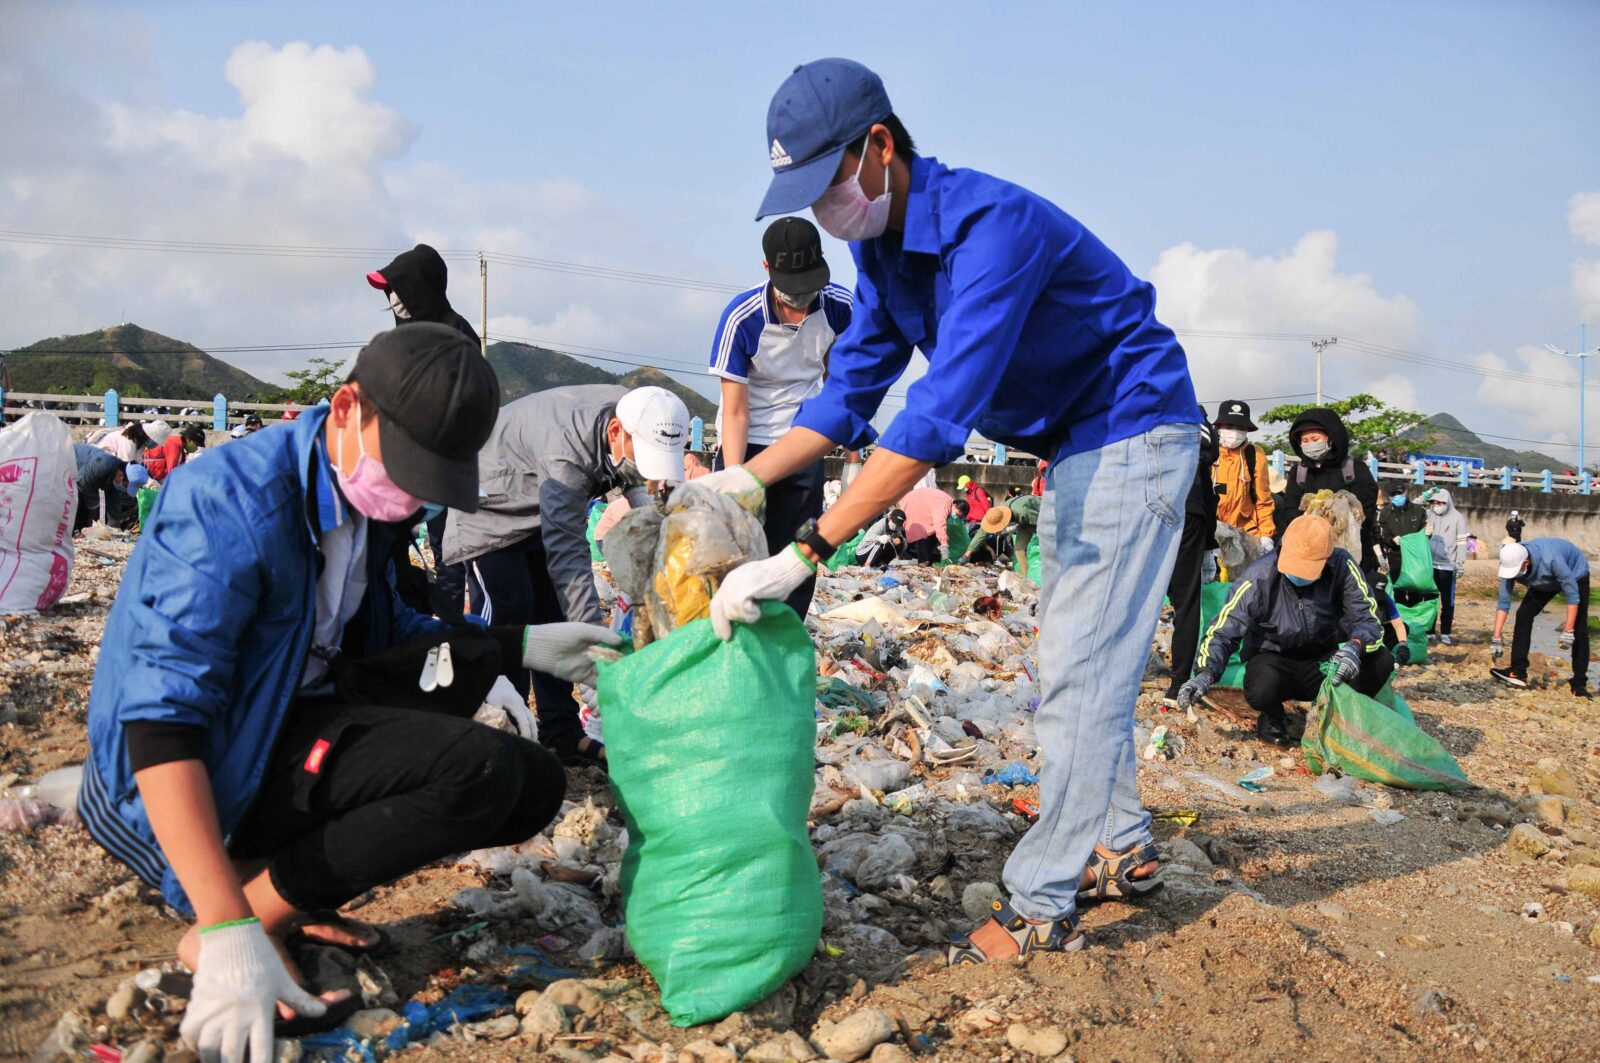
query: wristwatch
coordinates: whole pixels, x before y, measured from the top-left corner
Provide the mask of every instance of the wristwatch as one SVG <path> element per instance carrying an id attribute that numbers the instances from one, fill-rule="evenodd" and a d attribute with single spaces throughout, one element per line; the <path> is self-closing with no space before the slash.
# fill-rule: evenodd
<path id="1" fill-rule="evenodd" d="M 836 547 L 819 533 L 816 519 L 808 519 L 799 529 L 796 534 L 796 541 L 810 550 L 819 560 L 826 561 L 835 551 Z"/>

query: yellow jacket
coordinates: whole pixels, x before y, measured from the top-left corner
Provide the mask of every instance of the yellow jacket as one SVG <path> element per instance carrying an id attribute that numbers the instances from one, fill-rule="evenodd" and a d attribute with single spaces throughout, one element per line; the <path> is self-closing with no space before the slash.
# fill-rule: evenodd
<path id="1" fill-rule="evenodd" d="M 1275 501 L 1269 488 L 1269 464 L 1267 456 L 1252 443 L 1238 450 L 1219 448 L 1219 456 L 1213 467 L 1213 481 L 1217 489 L 1217 519 L 1256 537 L 1272 537 L 1275 532 L 1274 512 Z M 1244 449 L 1255 450 L 1253 485 L 1246 483 L 1250 477 L 1244 458 Z"/>

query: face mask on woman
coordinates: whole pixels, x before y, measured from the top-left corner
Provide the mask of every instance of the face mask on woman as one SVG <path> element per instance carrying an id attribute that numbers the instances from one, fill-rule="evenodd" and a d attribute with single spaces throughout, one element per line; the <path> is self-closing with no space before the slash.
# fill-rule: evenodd
<path id="1" fill-rule="evenodd" d="M 1247 440 L 1249 434 L 1244 430 L 1233 428 L 1219 429 L 1218 436 L 1220 444 L 1225 448 L 1233 450 L 1241 448 Z"/>
<path id="2" fill-rule="evenodd" d="M 1440 502 L 1436 502 L 1432 504 L 1432 511 L 1436 514 L 1442 514 L 1446 513 L 1449 507 L 1446 503 Z"/>
<path id="3" fill-rule="evenodd" d="M 1303 441 L 1300 448 L 1306 457 L 1313 461 L 1317 461 L 1329 455 L 1332 450 L 1331 443 L 1326 440 Z"/>

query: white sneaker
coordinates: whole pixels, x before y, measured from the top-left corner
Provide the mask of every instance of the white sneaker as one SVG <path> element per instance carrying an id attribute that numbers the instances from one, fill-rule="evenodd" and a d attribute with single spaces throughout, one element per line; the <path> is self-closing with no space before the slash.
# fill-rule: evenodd
<path id="1" fill-rule="evenodd" d="M 1449 646 L 1453 644 L 1451 636 L 1447 634 L 1441 634 L 1439 637 L 1439 641 L 1442 645 Z"/>

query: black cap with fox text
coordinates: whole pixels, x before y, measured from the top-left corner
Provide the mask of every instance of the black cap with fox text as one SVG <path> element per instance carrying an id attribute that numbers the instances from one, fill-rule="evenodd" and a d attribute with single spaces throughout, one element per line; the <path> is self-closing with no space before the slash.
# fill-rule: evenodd
<path id="1" fill-rule="evenodd" d="M 763 251 L 774 286 L 786 295 L 800 295 L 820 291 L 830 280 L 829 268 L 823 256 L 819 230 L 809 221 L 801 217 L 787 216 L 775 220 L 766 230 L 763 237 Z"/>

